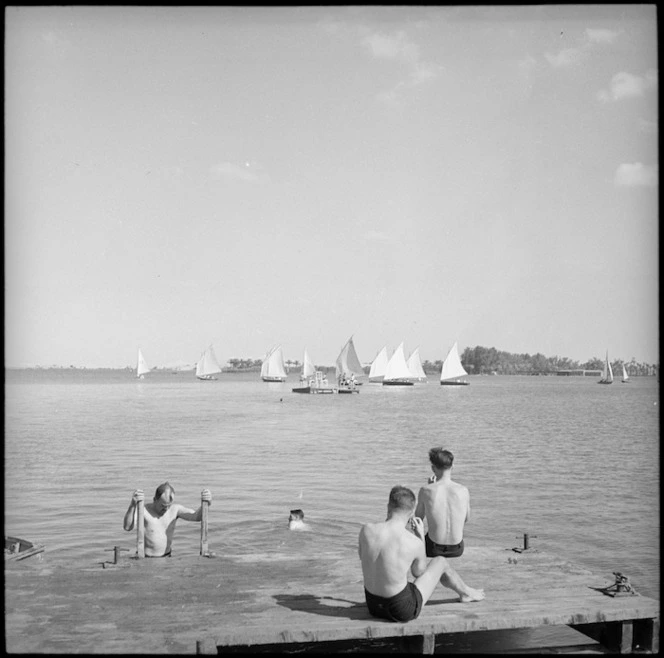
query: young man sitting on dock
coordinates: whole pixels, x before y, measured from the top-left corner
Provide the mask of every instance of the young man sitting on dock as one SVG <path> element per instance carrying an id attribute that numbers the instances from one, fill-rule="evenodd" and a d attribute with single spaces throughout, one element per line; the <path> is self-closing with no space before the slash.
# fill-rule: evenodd
<path id="1" fill-rule="evenodd" d="M 171 546 L 177 519 L 182 519 L 188 521 L 200 522 L 202 518 L 202 506 L 196 511 L 174 502 L 175 492 L 173 487 L 166 481 L 156 489 L 153 502 L 146 505 L 144 509 L 145 545 L 145 557 L 167 557 L 171 555 Z M 138 503 L 144 500 L 144 493 L 141 489 L 133 492 L 131 501 L 124 518 L 124 529 L 132 532 L 136 523 Z M 211 492 L 205 488 L 201 493 L 201 500 L 211 503 Z"/>
<path id="2" fill-rule="evenodd" d="M 429 483 L 421 488 L 419 492 L 415 516 L 427 520 L 428 531 L 425 537 L 427 557 L 442 556 L 448 558 L 460 557 L 464 551 L 463 532 L 465 524 L 470 518 L 470 497 L 468 489 L 463 485 L 452 480 L 451 475 L 454 457 L 451 452 L 442 448 L 433 448 L 428 452 L 433 474 L 429 479 Z"/>
<path id="3" fill-rule="evenodd" d="M 359 535 L 359 551 L 364 579 L 365 597 L 369 611 L 373 616 L 399 622 L 406 622 L 418 617 L 424 605 L 430 598 L 438 582 L 456 592 L 462 602 L 480 601 L 485 598 L 484 590 L 468 587 L 444 557 L 436 556 L 427 563 L 424 538 L 424 528 L 422 520 L 413 516 L 416 505 L 415 495 L 408 487 L 396 486 L 390 491 L 386 521 L 379 523 L 370 523 L 363 526 Z M 414 582 L 408 582 L 409 570 L 415 578 Z"/>

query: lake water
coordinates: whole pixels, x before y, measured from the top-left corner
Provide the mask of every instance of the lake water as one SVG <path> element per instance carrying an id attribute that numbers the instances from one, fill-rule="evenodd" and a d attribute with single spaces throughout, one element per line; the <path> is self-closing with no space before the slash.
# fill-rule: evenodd
<path id="1" fill-rule="evenodd" d="M 401 388 L 364 383 L 358 395 L 298 395 L 291 392 L 297 376 L 282 384 L 261 383 L 258 373 L 222 374 L 217 382 L 198 382 L 191 373 L 152 373 L 140 382 L 128 371 L 44 371 L 6 371 L 5 400 L 5 532 L 47 545 L 46 560 L 75 557 L 90 563 L 111 559 L 109 548 L 119 545 L 135 551 L 135 534 L 123 532 L 122 521 L 134 488 L 143 488 L 149 501 L 157 485 L 167 479 L 175 488 L 177 501 L 197 509 L 202 487 L 212 490 L 209 532 L 210 551 L 232 554 L 275 546 L 275 532 L 285 532 L 289 509 L 301 507 L 315 532 L 308 541 L 320 541 L 330 550 L 347 550 L 354 560 L 360 524 L 384 519 L 389 488 L 400 483 L 417 491 L 430 474 L 428 448 L 441 445 L 455 453 L 454 478 L 471 490 L 472 518 L 465 532 L 467 546 L 480 541 L 508 548 L 522 545 L 524 532 L 530 534 L 530 545 L 560 554 L 612 581 L 612 571 L 624 572 L 639 593 L 659 599 L 659 384 L 655 378 L 634 378 L 631 384 L 597 385 L 594 377 L 471 377 L 468 387 L 440 387 L 435 376 L 426 384 Z M 173 550 L 198 552 L 199 525 L 179 521 Z"/>

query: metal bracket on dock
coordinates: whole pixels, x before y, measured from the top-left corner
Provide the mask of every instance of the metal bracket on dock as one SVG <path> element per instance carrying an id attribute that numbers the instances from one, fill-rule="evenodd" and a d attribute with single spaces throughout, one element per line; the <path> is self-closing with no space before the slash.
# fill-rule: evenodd
<path id="1" fill-rule="evenodd" d="M 510 550 L 518 553 L 522 553 L 523 551 L 532 550 L 529 544 L 529 538 L 537 538 L 537 535 L 530 535 L 524 532 L 523 536 L 523 540 L 524 544 L 523 547 L 515 547 Z"/>
<path id="2" fill-rule="evenodd" d="M 103 568 L 107 568 L 107 566 L 113 566 L 118 564 L 120 556 L 120 551 L 129 551 L 129 549 L 120 547 L 115 545 L 112 549 L 105 549 L 105 551 L 114 551 L 114 562 L 106 561 L 101 563 Z"/>
<path id="3" fill-rule="evenodd" d="M 607 595 L 612 597 L 621 596 L 633 596 L 638 594 L 633 588 L 629 581 L 628 577 L 620 572 L 612 572 L 615 577 L 615 582 L 609 586 L 601 588 L 593 588 Z"/>

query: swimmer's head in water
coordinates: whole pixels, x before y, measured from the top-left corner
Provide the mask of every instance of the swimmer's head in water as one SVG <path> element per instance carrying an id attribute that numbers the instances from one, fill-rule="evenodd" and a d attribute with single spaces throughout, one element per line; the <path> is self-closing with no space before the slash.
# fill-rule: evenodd
<path id="1" fill-rule="evenodd" d="M 303 521 L 304 517 L 304 513 L 303 510 L 299 509 L 294 509 L 296 510 L 290 510 L 289 518 L 289 522 L 296 521 Z"/>

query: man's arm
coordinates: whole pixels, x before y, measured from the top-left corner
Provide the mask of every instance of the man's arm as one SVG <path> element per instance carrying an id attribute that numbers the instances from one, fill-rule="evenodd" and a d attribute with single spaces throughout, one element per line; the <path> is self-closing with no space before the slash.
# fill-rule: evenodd
<path id="1" fill-rule="evenodd" d="M 468 490 L 466 490 L 467 496 L 467 507 L 466 512 L 465 523 L 467 523 L 470 521 L 471 513 L 470 500 L 470 496 Z"/>
<path id="2" fill-rule="evenodd" d="M 424 526 L 422 520 L 416 516 L 413 518 L 411 527 L 415 536 L 416 546 L 416 554 L 411 566 L 411 571 L 414 577 L 417 578 L 424 574 L 427 568 L 427 562 L 424 538 Z"/>
<path id="3" fill-rule="evenodd" d="M 419 491 L 417 504 L 414 516 L 424 520 L 425 516 L 425 507 L 424 500 L 425 490 L 423 486 Z"/>
<path id="4" fill-rule="evenodd" d="M 189 521 L 200 522 L 202 518 L 202 503 L 201 506 L 195 511 L 180 505 L 178 506 L 176 518 L 180 518 Z M 211 494 L 209 490 L 206 489 L 201 492 L 201 499 L 211 505 Z"/>
<path id="5" fill-rule="evenodd" d="M 125 514 L 123 524 L 125 531 L 129 531 L 133 530 L 136 517 L 137 503 L 144 500 L 144 492 L 141 490 L 137 490 L 132 494 L 132 499 L 126 513 Z"/>

